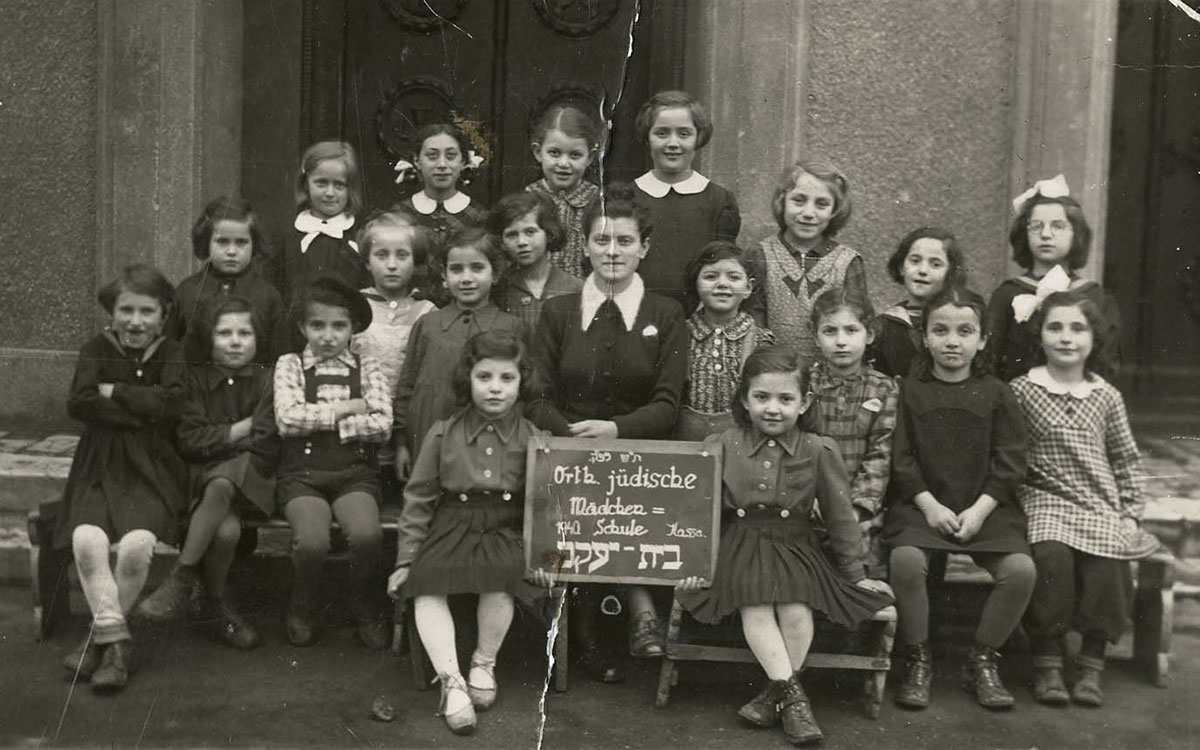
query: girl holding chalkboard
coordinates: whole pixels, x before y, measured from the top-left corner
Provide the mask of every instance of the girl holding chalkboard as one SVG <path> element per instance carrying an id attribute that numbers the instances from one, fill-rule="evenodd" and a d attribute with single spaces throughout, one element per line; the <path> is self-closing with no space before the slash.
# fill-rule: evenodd
<path id="1" fill-rule="evenodd" d="M 495 703 L 498 689 L 495 677 L 496 658 L 513 618 L 514 594 L 521 588 L 524 565 L 520 532 L 528 439 L 540 432 L 514 408 L 519 400 L 528 399 L 532 367 L 517 334 L 491 329 L 468 340 L 454 373 L 453 386 L 461 410 L 447 419 L 436 422 L 427 433 L 404 492 L 404 510 L 400 519 L 396 569 L 387 582 L 389 596 L 414 598 L 414 617 L 419 636 L 441 683 L 440 713 L 455 734 L 469 734 L 476 726 L 476 710 L 485 711 Z M 465 681 L 459 667 L 454 623 L 447 601 L 448 594 L 478 593 L 478 639 Z"/>
<path id="2" fill-rule="evenodd" d="M 534 338 L 534 360 L 544 388 L 527 408 L 533 422 L 557 436 L 604 439 L 623 438 L 666 439 L 674 428 L 687 369 L 687 328 L 682 309 L 676 301 L 647 291 L 637 269 L 651 250 L 648 240 L 651 228 L 648 209 L 634 202 L 630 185 L 611 185 L 584 212 L 588 256 L 592 269 L 580 292 L 546 300 Z M 598 602 L 605 594 L 602 585 L 575 586 L 570 617 L 574 653 L 581 654 L 581 663 L 595 680 L 612 683 L 624 680 L 624 666 L 614 657 L 615 637 L 600 627 Z M 629 650 L 636 657 L 663 656 L 665 648 L 648 588 L 632 587 L 626 592 L 630 619 Z"/>
<path id="3" fill-rule="evenodd" d="M 758 727 L 771 727 L 781 722 L 788 741 L 796 745 L 814 742 L 823 738 L 798 677 L 814 635 L 813 610 L 819 610 L 833 622 L 850 628 L 892 602 L 887 583 L 865 578 L 860 531 L 850 499 L 850 482 L 834 440 L 800 430 L 798 419 L 812 401 L 801 359 L 791 347 L 773 346 L 755 352 L 747 359 L 732 409 L 737 426 L 707 440 L 722 450 L 722 500 L 724 512 L 717 565 L 710 589 L 681 594 L 679 598 L 698 621 L 713 624 L 738 611 L 747 643 L 771 682 L 737 713 Z M 818 503 L 836 565 L 827 559 L 810 522 L 814 505 Z M 695 589 L 699 582 L 690 578 L 680 588 Z"/>

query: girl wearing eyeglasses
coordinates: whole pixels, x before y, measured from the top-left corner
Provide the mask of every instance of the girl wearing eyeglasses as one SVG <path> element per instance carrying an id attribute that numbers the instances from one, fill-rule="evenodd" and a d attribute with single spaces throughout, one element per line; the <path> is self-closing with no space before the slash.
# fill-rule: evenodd
<path id="1" fill-rule="evenodd" d="M 1080 278 L 1077 271 L 1087 263 L 1092 232 L 1078 201 L 1071 197 L 1065 179 L 1060 175 L 1054 179 L 1040 181 L 1013 201 L 1016 214 L 1008 235 L 1014 259 L 1026 272 L 1002 282 L 992 295 L 987 309 L 995 374 L 1002 380 L 1008 381 L 1026 373 L 1034 363 L 1035 354 L 1040 350 L 1039 336 L 1029 323 L 1033 310 L 1042 299 L 1052 292 L 1072 290 L 1093 301 L 1103 311 L 1106 324 L 1105 339 L 1113 343 L 1103 367 L 1107 377 L 1115 373 L 1118 360 L 1116 343 L 1119 339 L 1119 313 L 1114 299 L 1096 281 Z"/>

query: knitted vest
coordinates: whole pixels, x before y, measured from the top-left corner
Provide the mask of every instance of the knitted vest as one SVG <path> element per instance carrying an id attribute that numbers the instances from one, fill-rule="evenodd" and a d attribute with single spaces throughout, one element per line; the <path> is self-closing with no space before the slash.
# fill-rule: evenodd
<path id="1" fill-rule="evenodd" d="M 804 273 L 799 261 L 777 237 L 773 235 L 764 239 L 761 244 L 766 265 L 767 326 L 775 335 L 777 343 L 792 346 L 808 362 L 815 362 L 819 355 L 810 320 L 813 301 L 821 292 L 843 285 L 848 266 L 859 253 L 846 246 L 835 244 L 832 250 L 818 260 Z M 791 280 L 793 286 L 799 286 L 795 293 L 786 280 Z"/>

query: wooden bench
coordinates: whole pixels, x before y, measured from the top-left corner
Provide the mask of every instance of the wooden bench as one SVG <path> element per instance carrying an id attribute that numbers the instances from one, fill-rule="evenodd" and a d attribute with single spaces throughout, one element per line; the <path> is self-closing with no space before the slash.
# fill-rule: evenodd
<path id="1" fill-rule="evenodd" d="M 864 711 L 869 718 L 877 719 L 881 709 L 896 631 L 896 612 L 893 605 L 880 610 L 858 631 L 849 631 L 830 625 L 818 625 L 812 648 L 804 664 L 804 669 L 839 669 L 865 672 L 862 691 Z M 655 706 L 661 708 L 668 706 L 671 690 L 678 682 L 678 661 L 705 661 L 747 663 L 758 663 L 753 653 L 741 643 L 740 629 L 736 636 L 724 631 L 733 629 L 733 617 L 721 625 L 709 627 L 694 623 L 676 598 L 672 602 L 666 644 L 666 654 L 663 659 L 655 699 Z M 861 646 L 856 653 L 841 653 L 843 646 L 850 639 L 858 640 Z"/>
<path id="2" fill-rule="evenodd" d="M 78 585 L 73 576 L 72 553 L 68 550 L 55 550 L 52 545 L 53 536 L 59 502 L 50 502 L 29 513 L 27 523 L 30 546 L 30 576 L 33 611 L 33 630 L 35 639 L 40 640 L 50 635 L 58 622 L 71 613 L 71 590 Z M 255 535 L 261 530 L 277 530 L 290 533 L 291 526 L 283 517 L 272 517 L 268 519 L 243 519 L 243 528 Z M 380 509 L 381 526 L 386 539 L 396 535 L 400 509 L 397 505 L 384 503 Z M 175 558 L 179 551 L 176 547 L 160 543 L 155 548 L 154 561 Z M 402 625 L 403 604 L 397 607 L 394 629 L 393 650 L 399 647 Z M 345 547 L 338 525 L 333 522 L 333 558 Z"/>
<path id="3" fill-rule="evenodd" d="M 1170 552 L 1161 551 L 1134 563 L 1135 592 L 1131 604 L 1132 631 L 1115 647 L 1109 648 L 1109 658 L 1119 660 L 1130 659 L 1152 684 L 1165 688 L 1169 682 L 1170 655 L 1174 604 L 1175 558 Z M 967 585 L 984 589 L 992 584 L 987 573 L 973 564 L 968 556 L 952 555 L 944 578 L 941 572 L 930 571 L 931 580 L 941 579 L 940 590 L 936 595 L 931 592 L 931 603 L 938 604 L 933 599 L 960 596 Z"/>
<path id="4" fill-rule="evenodd" d="M 53 502 L 29 513 L 27 522 L 30 541 L 30 573 L 34 638 L 39 641 L 50 635 L 57 623 L 71 613 L 71 588 L 78 585 L 73 579 L 72 554 L 68 551 L 55 550 L 52 545 L 55 517 L 59 503 Z M 566 692 L 568 684 L 568 666 L 567 609 L 564 599 L 566 586 L 555 586 L 550 598 L 519 602 L 520 608 L 548 631 L 551 623 L 557 622 L 556 637 L 553 648 L 554 686 L 557 692 Z M 404 640 L 406 628 L 415 685 L 420 691 L 429 688 L 428 662 L 406 602 L 398 602 L 394 611 L 392 649 L 398 653 Z M 290 532 L 291 526 L 283 517 L 273 517 L 269 519 L 243 519 L 244 528 L 257 534 L 259 530 L 268 529 Z M 399 506 L 385 503 L 380 509 L 381 523 L 385 536 L 396 537 L 400 511 Z M 178 549 L 161 543 L 155 549 L 155 560 L 177 556 Z M 335 549 L 342 545 L 336 543 L 338 527 L 335 521 Z"/>

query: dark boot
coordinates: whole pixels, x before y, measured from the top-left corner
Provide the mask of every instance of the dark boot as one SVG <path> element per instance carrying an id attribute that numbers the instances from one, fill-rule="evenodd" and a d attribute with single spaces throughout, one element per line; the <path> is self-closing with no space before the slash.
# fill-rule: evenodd
<path id="1" fill-rule="evenodd" d="M 132 650 L 132 639 L 125 639 L 104 646 L 102 658 L 99 665 L 93 674 L 91 683 L 94 692 L 100 694 L 112 694 L 123 690 L 128 683 L 131 670 Z"/>
<path id="2" fill-rule="evenodd" d="M 895 698 L 895 703 L 900 706 L 909 708 L 922 709 L 929 705 L 932 674 L 932 663 L 931 650 L 927 641 L 908 646 L 905 657 L 903 676 Z"/>
<path id="3" fill-rule="evenodd" d="M 215 633 L 221 642 L 233 648 L 240 650 L 249 650 L 258 646 L 261 642 L 261 637 L 253 625 L 242 617 L 236 610 L 228 599 L 223 597 L 214 601 L 212 606 L 217 615 L 215 622 Z"/>
<path id="4" fill-rule="evenodd" d="M 631 623 L 629 635 L 629 649 L 630 655 L 636 658 L 650 658 L 663 656 L 666 652 L 666 643 L 660 632 L 659 621 L 653 612 L 641 612 Z"/>
<path id="5" fill-rule="evenodd" d="M 624 682 L 626 678 L 624 666 L 615 656 L 613 649 L 604 642 L 601 631 L 601 612 L 590 586 L 577 586 L 567 604 L 570 608 L 569 623 L 571 643 L 571 653 L 576 655 L 580 664 L 594 681 L 612 684 Z"/>
<path id="6" fill-rule="evenodd" d="M 198 579 L 197 567 L 176 564 L 165 581 L 158 589 L 141 601 L 136 610 L 136 614 L 149 620 L 164 620 L 176 618 L 183 614 L 193 588 Z"/>
<path id="7" fill-rule="evenodd" d="M 90 679 L 98 667 L 101 660 L 102 648 L 92 640 L 90 632 L 81 644 L 64 657 L 62 664 L 73 676 L 77 675 L 85 681 Z"/>
<path id="8" fill-rule="evenodd" d="M 998 670 L 999 653 L 989 646 L 976 643 L 972 647 L 962 671 L 962 684 L 965 690 L 974 693 L 979 704 L 987 709 L 998 710 L 1009 709 L 1014 705 L 1015 701 L 1012 695 L 1001 682 Z"/>
<path id="9" fill-rule="evenodd" d="M 776 726 L 779 721 L 779 702 L 782 698 L 784 681 L 770 681 L 756 696 L 738 710 L 738 715 L 753 725 L 763 728 L 770 728 Z"/>
<path id="10" fill-rule="evenodd" d="M 381 576 L 367 575 L 359 578 L 359 582 L 353 587 L 350 608 L 356 624 L 356 634 L 359 641 L 368 648 L 374 650 L 385 650 L 391 645 L 392 629 L 384 598 L 385 586 Z"/>
<path id="11" fill-rule="evenodd" d="M 786 739 L 794 746 L 819 742 L 824 736 L 815 721 L 808 698 L 796 677 L 794 676 L 781 684 L 781 698 L 779 704 L 779 713 Z"/>
<path id="12" fill-rule="evenodd" d="M 301 647 L 310 645 L 315 641 L 317 632 L 315 594 L 305 582 L 297 580 L 294 584 L 286 615 L 285 623 L 289 640 L 293 645 Z"/>
<path id="13" fill-rule="evenodd" d="M 1081 655 L 1076 658 L 1076 680 L 1071 690 L 1071 700 L 1076 704 L 1089 707 L 1099 707 L 1103 705 L 1104 695 L 1102 687 L 1101 678 L 1105 663 L 1102 658 Z"/>
<path id="14" fill-rule="evenodd" d="M 1061 656 L 1051 655 L 1034 656 L 1033 663 L 1034 672 L 1033 677 L 1032 694 L 1036 701 L 1045 705 L 1058 706 L 1068 705 L 1070 697 L 1063 679 L 1063 660 Z"/>

